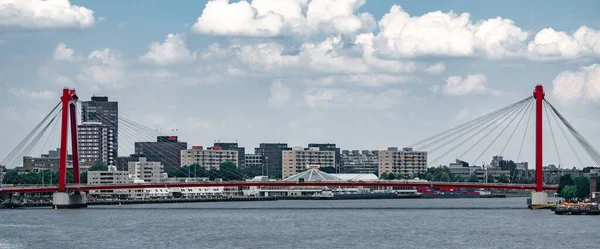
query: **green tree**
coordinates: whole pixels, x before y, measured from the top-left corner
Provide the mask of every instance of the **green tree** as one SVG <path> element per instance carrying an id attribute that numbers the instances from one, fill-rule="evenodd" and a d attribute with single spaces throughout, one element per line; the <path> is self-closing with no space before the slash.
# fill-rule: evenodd
<path id="1" fill-rule="evenodd" d="M 401 172 L 400 172 L 396 175 L 396 179 L 404 179 L 405 177 L 405 175 Z"/>
<path id="2" fill-rule="evenodd" d="M 487 182 L 489 183 L 493 183 L 495 182 L 495 178 L 492 174 L 488 174 L 488 177 Z"/>
<path id="3" fill-rule="evenodd" d="M 566 200 L 570 200 L 574 198 L 576 195 L 577 187 L 572 185 L 568 185 L 563 187 L 560 193 L 562 197 L 566 199 Z"/>
<path id="4" fill-rule="evenodd" d="M 502 173 L 503 174 L 499 175 L 498 180 L 500 183 L 508 183 L 509 181 L 509 180 L 506 174 Z"/>
<path id="5" fill-rule="evenodd" d="M 562 190 L 565 186 L 570 185 L 575 185 L 575 183 L 573 180 L 571 175 L 569 174 L 564 174 L 566 175 L 562 175 L 559 180 L 558 191 L 558 193 L 562 193 Z"/>
<path id="6" fill-rule="evenodd" d="M 471 174 L 468 179 L 468 182 L 479 182 L 479 180 L 477 176 L 475 175 L 477 174 Z"/>
<path id="7" fill-rule="evenodd" d="M 391 173 L 387 174 L 387 175 L 386 179 L 388 180 L 392 180 L 396 179 L 396 175 L 392 173 Z"/>
<path id="8" fill-rule="evenodd" d="M 448 173 L 446 172 L 442 172 L 439 178 L 439 181 L 445 182 L 449 182 L 450 181 L 450 177 Z"/>
<path id="9" fill-rule="evenodd" d="M 388 174 L 386 173 L 388 172 L 385 172 L 381 174 L 380 179 L 386 179 Z"/>
<path id="10" fill-rule="evenodd" d="M 87 174 L 88 176 L 87 170 L 86 172 L 82 172 L 80 175 L 80 182 L 84 184 L 88 183 L 87 182 Z"/>
<path id="11" fill-rule="evenodd" d="M 433 174 L 429 172 L 425 175 L 425 180 L 430 181 L 432 181 L 434 178 Z"/>
<path id="12" fill-rule="evenodd" d="M 460 175 L 456 175 L 454 176 L 452 181 L 455 182 L 463 182 L 465 181 L 463 177 Z"/>
<path id="13" fill-rule="evenodd" d="M 97 161 L 87 170 L 90 171 L 106 171 L 108 170 L 108 166 L 103 162 L 99 161 Z"/>
<path id="14" fill-rule="evenodd" d="M 584 199 L 588 197 L 590 193 L 590 182 L 589 178 L 583 176 L 579 176 L 574 179 L 574 182 L 577 189 L 575 195 L 577 198 Z"/>

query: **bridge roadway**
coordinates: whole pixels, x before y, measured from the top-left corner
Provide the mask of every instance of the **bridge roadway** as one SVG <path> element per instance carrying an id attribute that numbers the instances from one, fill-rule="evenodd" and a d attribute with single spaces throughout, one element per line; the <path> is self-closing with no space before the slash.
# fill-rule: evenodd
<path id="1" fill-rule="evenodd" d="M 185 183 L 148 183 L 130 184 L 108 185 L 87 185 L 83 184 L 73 185 L 67 185 L 67 190 L 72 191 L 106 190 L 125 189 L 160 188 L 211 187 L 248 187 L 252 186 L 263 187 L 288 187 L 301 186 L 356 187 L 360 186 L 367 187 L 420 187 L 443 188 L 460 188 L 483 189 L 525 190 L 535 190 L 537 185 L 531 184 L 504 184 L 500 183 L 490 184 L 459 182 L 455 183 L 443 182 L 417 182 L 392 180 L 390 181 L 333 181 L 299 182 L 275 181 L 265 182 L 243 181 L 207 182 Z M 27 193 L 50 192 L 58 192 L 58 187 L 54 186 L 16 186 L 0 188 L 0 194 L 5 193 Z M 557 191 L 557 185 L 548 185 L 543 187 L 544 190 L 550 190 Z"/>

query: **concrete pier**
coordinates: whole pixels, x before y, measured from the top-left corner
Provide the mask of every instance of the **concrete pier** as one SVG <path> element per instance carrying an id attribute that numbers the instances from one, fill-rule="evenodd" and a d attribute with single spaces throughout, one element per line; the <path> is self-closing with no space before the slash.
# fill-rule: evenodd
<path id="1" fill-rule="evenodd" d="M 52 201 L 53 208 L 57 209 L 78 208 L 86 208 L 87 206 L 87 198 L 85 194 L 86 193 L 71 193 L 71 194 L 64 192 L 57 192 L 53 194 L 53 203 Z"/>

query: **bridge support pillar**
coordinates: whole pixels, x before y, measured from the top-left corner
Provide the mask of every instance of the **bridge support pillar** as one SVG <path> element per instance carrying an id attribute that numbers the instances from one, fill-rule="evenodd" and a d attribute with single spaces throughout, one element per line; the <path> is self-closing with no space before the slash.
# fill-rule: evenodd
<path id="1" fill-rule="evenodd" d="M 544 191 L 540 191 L 542 192 L 532 192 L 531 205 L 543 205 L 548 204 L 548 196 L 546 192 Z"/>
<path id="2" fill-rule="evenodd" d="M 86 193 L 81 192 L 72 194 L 70 194 L 66 192 L 55 192 L 53 195 L 53 208 L 56 209 L 82 208 L 87 208 L 87 198 L 85 194 Z"/>

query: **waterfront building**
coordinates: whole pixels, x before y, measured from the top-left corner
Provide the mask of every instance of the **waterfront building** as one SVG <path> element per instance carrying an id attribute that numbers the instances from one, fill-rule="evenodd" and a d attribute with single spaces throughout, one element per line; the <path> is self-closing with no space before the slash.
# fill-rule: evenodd
<path id="1" fill-rule="evenodd" d="M 49 170 L 53 172 L 58 172 L 59 168 L 59 159 L 60 151 L 58 148 L 55 150 L 49 150 L 48 154 L 43 154 L 39 157 L 23 156 L 23 170 L 27 172 L 38 172 L 45 171 Z M 67 165 L 72 167 L 72 156 L 68 154 L 67 159 Z"/>
<path id="2" fill-rule="evenodd" d="M 118 139 L 119 135 L 118 124 L 119 119 L 118 116 L 118 101 L 108 101 L 108 97 L 104 96 L 93 96 L 90 101 L 82 101 L 81 110 L 81 122 L 98 122 L 107 126 L 111 130 L 112 136 L 110 140 L 112 144 L 112 148 L 108 148 L 112 153 L 113 158 L 117 158 L 118 154 Z"/>
<path id="3" fill-rule="evenodd" d="M 262 155 L 254 154 L 245 154 L 245 162 L 247 167 L 260 168 L 263 166 L 263 160 Z"/>
<path id="4" fill-rule="evenodd" d="M 291 150 L 286 143 L 261 143 L 258 148 L 255 148 L 255 153 L 253 154 L 258 154 L 262 156 L 263 163 L 265 164 L 265 171 L 270 175 L 278 175 L 276 176 L 282 175 L 282 152 L 285 151 Z"/>
<path id="5" fill-rule="evenodd" d="M 518 162 L 520 163 L 516 163 L 516 167 L 517 165 L 516 169 L 519 170 L 528 170 L 528 162 Z"/>
<path id="6" fill-rule="evenodd" d="M 215 169 L 220 169 L 220 165 L 221 163 L 229 161 L 233 163 L 238 166 L 238 150 L 223 150 L 219 147 L 214 147 L 205 149 L 201 146 L 194 146 L 190 149 L 182 150 L 180 151 L 181 157 L 181 165 L 186 166 L 193 164 L 197 164 L 206 169 L 206 170 Z"/>
<path id="7" fill-rule="evenodd" d="M 156 142 L 135 142 L 135 154 L 144 156 L 148 161 L 159 162 L 167 169 L 177 169 L 181 167 L 181 157 L 180 159 L 181 152 L 179 151 L 187 149 L 187 143 L 178 141 L 177 136 L 158 136 Z"/>
<path id="8" fill-rule="evenodd" d="M 352 169 L 359 173 L 373 173 L 377 171 L 379 166 L 378 159 L 380 153 L 376 150 L 361 150 L 363 151 L 355 150 L 350 151 L 348 150 L 343 150 L 341 154 L 341 163 L 343 168 L 348 169 Z"/>
<path id="9" fill-rule="evenodd" d="M 379 178 L 383 173 L 394 174 L 402 173 L 405 175 L 412 175 L 420 173 L 425 173 L 427 169 L 427 151 L 415 151 L 411 148 L 404 148 L 401 150 L 395 147 L 390 147 L 386 150 L 379 151 L 378 161 L 379 163 Z"/>
<path id="10" fill-rule="evenodd" d="M 504 156 L 498 155 L 492 157 L 492 162 L 491 160 L 490 167 L 493 169 L 500 169 L 500 163 L 504 160 L 503 157 Z"/>
<path id="11" fill-rule="evenodd" d="M 117 170 L 123 171 L 127 171 L 129 162 L 134 162 L 138 161 L 140 157 L 144 157 L 143 155 L 131 154 L 129 156 L 123 157 L 117 157 L 115 167 L 116 165 Z"/>
<path id="12" fill-rule="evenodd" d="M 246 166 L 245 153 L 245 148 L 243 147 L 239 147 L 237 142 L 235 143 L 234 143 L 215 142 L 212 147 L 219 147 L 223 150 L 236 150 L 238 153 L 238 157 L 237 164 L 239 168 L 245 168 Z"/>
<path id="13" fill-rule="evenodd" d="M 164 182 L 168 176 L 164 172 L 164 167 L 161 162 L 153 162 L 147 161 L 147 159 L 143 157 L 139 157 L 138 161 L 128 163 L 128 171 L 134 181 L 138 180 L 149 183 L 157 183 Z"/>
<path id="14" fill-rule="evenodd" d="M 318 147 L 304 148 L 299 146 L 292 149 L 293 150 L 288 150 L 282 151 L 282 178 L 286 178 L 293 175 L 306 170 L 307 165 L 318 165 L 321 167 L 335 167 L 335 151 L 320 151 Z"/>
<path id="15" fill-rule="evenodd" d="M 335 152 L 335 167 L 341 167 L 342 165 L 341 156 L 341 152 L 340 148 L 337 148 L 335 143 L 309 143 L 307 147 L 308 148 L 319 148 L 320 151 L 331 151 Z"/>
<path id="16" fill-rule="evenodd" d="M 114 135 L 108 125 L 106 125 L 100 122 L 85 122 L 78 126 L 78 133 L 79 155 L 82 165 L 93 165 L 94 162 L 102 162 L 108 165 L 114 165 L 115 154 L 113 148 Z"/>

